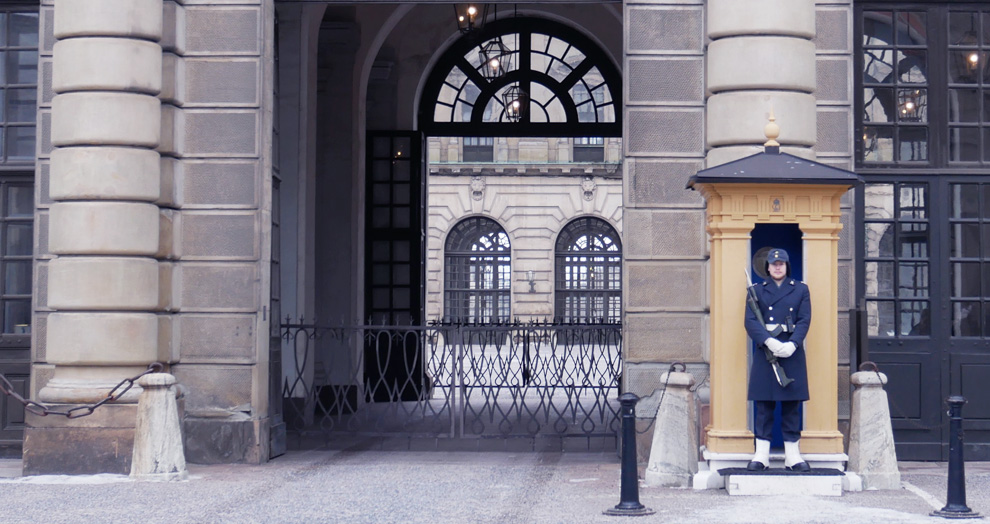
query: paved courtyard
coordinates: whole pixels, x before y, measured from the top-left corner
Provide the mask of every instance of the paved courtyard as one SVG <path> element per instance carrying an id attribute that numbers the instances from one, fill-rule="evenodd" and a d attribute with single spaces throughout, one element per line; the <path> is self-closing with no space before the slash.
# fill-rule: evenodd
<path id="1" fill-rule="evenodd" d="M 265 465 L 189 465 L 190 480 L 172 483 L 133 482 L 120 475 L 20 477 L 20 461 L 0 459 L 0 523 L 244 523 L 571 523 L 660 522 L 697 523 L 729 522 L 754 523 L 931 523 L 943 520 L 928 516 L 932 509 L 944 505 L 946 490 L 946 463 L 901 463 L 904 490 L 851 492 L 837 498 L 795 497 L 729 497 L 724 490 L 696 491 L 685 489 L 640 488 L 640 501 L 657 512 L 652 517 L 605 517 L 601 512 L 619 502 L 619 461 L 612 453 L 415 452 L 353 449 L 292 452 Z M 990 513 L 990 463 L 967 463 L 967 503 L 975 512 Z"/>

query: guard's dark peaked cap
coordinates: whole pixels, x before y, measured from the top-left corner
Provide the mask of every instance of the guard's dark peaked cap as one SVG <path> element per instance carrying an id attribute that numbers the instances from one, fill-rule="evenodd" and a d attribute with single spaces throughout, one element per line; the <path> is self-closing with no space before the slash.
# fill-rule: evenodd
<path id="1" fill-rule="evenodd" d="M 767 255 L 767 265 L 772 264 L 779 261 L 782 262 L 789 263 L 789 258 L 787 253 L 784 249 L 775 248 L 770 250 Z"/>

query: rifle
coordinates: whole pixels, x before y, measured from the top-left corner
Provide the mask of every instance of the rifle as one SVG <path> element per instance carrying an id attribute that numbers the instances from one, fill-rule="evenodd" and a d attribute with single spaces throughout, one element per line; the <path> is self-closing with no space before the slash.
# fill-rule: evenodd
<path id="1" fill-rule="evenodd" d="M 794 379 L 789 378 L 780 364 L 779 360 L 767 346 L 759 341 L 759 346 L 763 348 L 767 361 L 771 364 L 776 380 L 781 387 L 787 387 Z M 765 325 L 758 303 L 758 298 L 752 284 L 747 287 L 747 305 L 754 314 L 761 325 Z M 770 335 L 776 337 L 783 330 L 779 325 Z M 749 275 L 744 272 L 746 275 L 746 281 L 749 281 Z M 792 323 L 788 318 L 788 324 Z"/>

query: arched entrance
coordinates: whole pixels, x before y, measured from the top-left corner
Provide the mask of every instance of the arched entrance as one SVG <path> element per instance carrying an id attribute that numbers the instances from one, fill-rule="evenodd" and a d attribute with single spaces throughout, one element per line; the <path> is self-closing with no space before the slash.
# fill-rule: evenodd
<path id="1" fill-rule="evenodd" d="M 299 295 L 309 294 L 319 322 L 290 322 L 285 326 L 286 416 L 291 431 L 444 439 L 474 437 L 575 437 L 614 444 L 621 351 L 621 326 L 583 318 L 580 325 L 537 321 L 554 317 L 554 237 L 577 216 L 596 216 L 616 237 L 621 229 L 621 179 L 618 175 L 622 85 L 613 57 L 621 53 L 621 21 L 615 17 L 607 23 L 609 34 L 592 36 L 563 21 L 568 10 L 584 23 L 604 19 L 594 13 L 615 8 L 588 5 L 575 10 L 546 5 L 545 13 L 529 13 L 488 24 L 481 33 L 443 44 L 455 29 L 426 22 L 429 31 L 416 39 L 440 42 L 441 52 L 404 34 L 419 21 L 432 20 L 438 6 L 409 6 L 396 23 L 383 9 L 329 7 L 320 28 L 321 58 L 316 60 L 315 179 L 298 184 L 313 186 L 313 290 L 296 283 Z M 454 226 L 470 215 L 503 224 L 515 259 L 491 270 L 501 272 L 506 314 L 486 322 L 445 323 L 444 281 L 444 246 Z M 492 37 L 509 41 L 518 60 L 502 79 L 479 81 L 478 64 L 466 66 L 463 58 Z M 546 185 L 567 205 L 532 207 L 526 193 L 508 191 L 512 176 L 498 164 L 531 173 L 529 194 Z M 529 105 L 517 122 L 506 118 L 505 93 L 512 85 L 527 91 Z M 433 104 L 448 98 L 454 77 L 467 79 L 450 101 L 449 121 L 439 121 Z M 461 293 L 469 303 L 488 266 L 468 263 L 478 274 L 463 281 Z M 391 19 L 396 29 L 369 40 L 364 38 L 365 22 Z M 439 132 L 458 139 L 454 148 L 448 141 L 443 160 L 432 140 Z M 553 150 L 553 160 L 532 161 L 532 149 Z M 435 188 L 440 210 L 423 197 Z M 468 190 L 464 207 L 450 204 Z M 355 106 L 341 110 L 340 101 L 356 100 Z M 532 216 L 547 217 L 546 224 L 533 225 Z M 307 240 L 298 239 L 297 253 L 304 253 Z M 350 59 L 338 46 L 354 46 Z M 480 164 L 468 159 L 473 147 Z M 598 44 L 610 40 L 609 53 Z M 542 238 L 525 237 L 538 229 Z"/>

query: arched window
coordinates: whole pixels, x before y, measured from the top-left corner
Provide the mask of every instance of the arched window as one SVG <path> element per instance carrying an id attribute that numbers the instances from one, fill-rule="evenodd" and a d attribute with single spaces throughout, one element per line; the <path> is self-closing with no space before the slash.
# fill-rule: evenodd
<path id="1" fill-rule="evenodd" d="M 503 228 L 493 220 L 483 217 L 469 217 L 456 224 L 448 236 L 445 247 L 444 308 L 445 320 L 460 322 L 483 323 L 508 322 L 510 316 L 510 290 L 511 276 L 509 239 Z"/>
<path id="2" fill-rule="evenodd" d="M 559 235 L 556 245 L 556 290 L 555 294 L 556 316 L 564 322 L 621 322 L 621 243 L 615 230 L 604 220 L 592 217 L 583 217 L 568 223 Z"/>
<path id="3" fill-rule="evenodd" d="M 438 61 L 426 83 L 420 103 L 419 117 L 420 129 L 430 136 L 546 136 L 569 137 L 621 137 L 621 77 L 618 69 L 602 49 L 581 32 L 563 24 L 539 18 L 509 17 L 485 25 L 480 35 L 465 36 L 453 44 Z M 504 63 L 509 64 L 504 74 L 488 81 L 483 73 L 482 50 L 486 44 L 499 38 L 509 51 Z M 516 122 L 505 111 L 507 90 L 516 87 L 522 89 L 528 101 Z"/>

